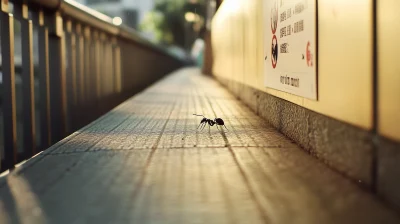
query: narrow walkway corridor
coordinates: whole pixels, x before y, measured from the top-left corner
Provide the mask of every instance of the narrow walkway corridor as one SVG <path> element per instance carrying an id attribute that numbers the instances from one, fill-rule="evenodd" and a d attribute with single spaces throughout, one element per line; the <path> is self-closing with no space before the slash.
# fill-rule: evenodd
<path id="1" fill-rule="evenodd" d="M 312 157 L 275 130 L 211 78 L 201 75 L 197 69 L 187 68 L 171 74 L 142 92 L 134 96 L 107 114 L 28 161 L 9 174 L 0 178 L 0 223 L 200 223 L 319 223 L 400 223 L 400 219 L 378 199 Z M 199 131 L 195 131 L 202 118 L 192 114 L 202 114 L 211 119 L 218 117 L 223 119 L 228 130 L 219 131 L 215 126 Z"/>

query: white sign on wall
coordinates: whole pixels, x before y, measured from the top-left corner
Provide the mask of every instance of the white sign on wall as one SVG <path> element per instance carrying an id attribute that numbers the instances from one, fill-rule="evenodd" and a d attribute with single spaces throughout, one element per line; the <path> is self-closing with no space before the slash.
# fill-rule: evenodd
<path id="1" fill-rule="evenodd" d="M 264 3 L 264 40 L 265 52 L 264 68 L 265 86 L 311 99 L 317 99 L 316 43 L 316 0 L 265 0 Z"/>

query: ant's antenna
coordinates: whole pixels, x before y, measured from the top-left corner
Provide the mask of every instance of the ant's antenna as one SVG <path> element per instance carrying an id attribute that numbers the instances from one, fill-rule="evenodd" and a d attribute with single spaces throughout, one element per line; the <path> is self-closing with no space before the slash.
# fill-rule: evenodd
<path id="1" fill-rule="evenodd" d="M 192 114 L 196 116 L 201 116 L 205 118 L 204 115 Z"/>

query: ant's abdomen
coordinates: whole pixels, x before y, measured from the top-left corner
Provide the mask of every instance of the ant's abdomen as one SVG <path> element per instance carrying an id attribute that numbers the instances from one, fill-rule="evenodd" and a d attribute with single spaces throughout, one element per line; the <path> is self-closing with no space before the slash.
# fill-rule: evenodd
<path id="1" fill-rule="evenodd" d="M 224 125 L 224 121 L 220 118 L 216 118 L 215 121 L 218 125 Z"/>

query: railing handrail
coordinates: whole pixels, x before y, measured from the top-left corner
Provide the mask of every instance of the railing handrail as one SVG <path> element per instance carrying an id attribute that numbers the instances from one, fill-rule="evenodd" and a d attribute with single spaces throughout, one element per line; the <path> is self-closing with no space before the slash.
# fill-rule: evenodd
<path id="1" fill-rule="evenodd" d="M 61 12 L 70 18 L 79 20 L 98 29 L 109 33 L 114 35 L 118 35 L 118 27 L 112 23 L 112 18 L 106 15 L 101 13 L 73 0 L 64 0 L 60 6 Z"/>
<path id="2" fill-rule="evenodd" d="M 62 0 L 29 0 L 27 1 L 32 2 L 36 4 L 46 8 L 49 9 L 53 10 L 57 9 L 62 5 L 60 4 L 64 1 Z"/>

